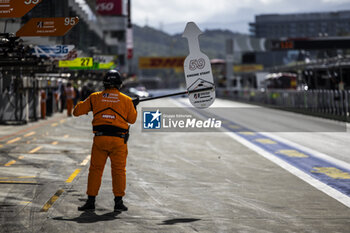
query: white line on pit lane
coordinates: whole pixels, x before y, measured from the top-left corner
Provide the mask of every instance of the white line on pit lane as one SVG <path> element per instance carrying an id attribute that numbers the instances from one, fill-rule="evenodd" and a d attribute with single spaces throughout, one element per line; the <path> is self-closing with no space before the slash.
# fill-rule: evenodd
<path id="1" fill-rule="evenodd" d="M 225 132 L 227 130 L 222 129 L 227 135 L 233 139 L 251 149 L 267 159 L 281 167 L 287 171 L 301 179 L 317 189 L 323 192 L 346 206 L 350 209 L 350 197 L 331 187 L 316 179 L 304 172 L 295 167 L 280 159 L 274 155 L 253 144 L 247 140 L 243 138 L 232 132 Z M 345 162 L 336 159 L 321 153 L 304 147 L 295 143 L 291 143 L 295 147 L 306 149 L 306 152 L 311 151 L 318 153 L 310 153 L 314 156 L 324 160 L 338 164 L 347 168 L 349 165 Z M 187 104 L 173 99 L 172 100 L 175 104 L 181 107 L 185 105 L 191 106 Z M 288 144 L 287 140 L 282 139 L 281 142 L 285 141 Z"/>
<path id="2" fill-rule="evenodd" d="M 234 133 L 230 132 L 226 132 L 226 134 L 235 140 L 256 152 L 272 162 L 276 164 L 289 172 L 294 175 L 303 180 L 312 186 L 323 192 L 333 198 L 350 208 L 350 197 L 329 186 L 318 180 L 312 177 L 306 173 L 278 158 L 274 155 L 266 151 L 244 139 Z"/>
<path id="3" fill-rule="evenodd" d="M 87 165 L 87 164 L 89 161 L 91 157 L 91 155 L 89 155 L 78 165 L 83 166 Z"/>
<path id="4" fill-rule="evenodd" d="M 271 133 L 263 132 L 259 133 L 261 134 L 271 138 L 283 143 L 287 144 L 291 146 L 299 149 L 310 154 L 315 157 L 325 161 L 333 164 L 337 166 L 345 169 L 350 170 L 350 164 L 346 162 L 335 158 L 320 152 L 293 142 L 291 141 Z"/>

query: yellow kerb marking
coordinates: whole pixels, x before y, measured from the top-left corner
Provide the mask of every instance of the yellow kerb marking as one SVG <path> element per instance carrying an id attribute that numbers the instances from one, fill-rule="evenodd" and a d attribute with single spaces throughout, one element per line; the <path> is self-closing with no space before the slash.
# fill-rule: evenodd
<path id="1" fill-rule="evenodd" d="M 49 209 L 59 197 L 64 191 L 65 190 L 61 189 L 57 191 L 45 204 L 41 210 L 43 212 L 47 212 Z"/>
<path id="2" fill-rule="evenodd" d="M 317 171 L 312 171 L 310 172 L 317 173 L 322 173 L 334 179 L 350 179 L 350 174 L 346 172 L 345 172 L 333 167 L 312 167 Z"/>
<path id="3" fill-rule="evenodd" d="M 50 144 L 54 145 L 57 145 L 58 143 L 58 141 L 55 141 Z"/>
<path id="4" fill-rule="evenodd" d="M 276 153 L 288 156 L 289 157 L 305 158 L 309 157 L 309 156 L 305 154 L 295 150 L 280 150 L 276 152 Z"/>
<path id="5" fill-rule="evenodd" d="M 19 156 L 18 158 L 19 160 L 24 159 L 24 156 Z"/>
<path id="6" fill-rule="evenodd" d="M 16 163 L 16 160 L 12 160 L 10 161 L 4 165 L 4 166 L 8 167 Z"/>
<path id="7" fill-rule="evenodd" d="M 237 125 L 229 125 L 229 128 L 236 129 L 240 129 L 241 127 Z"/>
<path id="8" fill-rule="evenodd" d="M 51 124 L 52 127 L 54 127 L 58 126 L 58 123 L 55 123 Z"/>
<path id="9" fill-rule="evenodd" d="M 67 120 L 63 119 L 61 120 L 60 121 L 61 124 L 65 122 Z"/>
<path id="10" fill-rule="evenodd" d="M 81 169 L 76 169 L 66 181 L 66 183 L 71 183 L 78 174 L 80 173 Z"/>
<path id="11" fill-rule="evenodd" d="M 11 140 L 7 141 L 6 145 L 7 144 L 11 144 L 20 140 L 21 140 L 21 137 L 16 137 L 18 138 L 15 138 Z"/>
<path id="12" fill-rule="evenodd" d="M 24 137 L 28 137 L 36 134 L 36 132 L 34 131 L 31 132 L 26 134 L 25 133 Z"/>
<path id="13" fill-rule="evenodd" d="M 67 134 L 62 137 L 67 138 L 70 136 Z"/>
<path id="14" fill-rule="evenodd" d="M 241 132 L 238 133 L 244 135 L 252 136 L 256 135 L 256 133 L 247 131 L 243 131 Z"/>
<path id="15" fill-rule="evenodd" d="M 30 151 L 29 150 L 29 154 L 32 154 L 38 151 L 43 147 L 41 146 L 39 146 L 35 148 Z"/>
<path id="16" fill-rule="evenodd" d="M 23 201 L 19 203 L 23 205 L 33 203 L 29 201 Z"/>
<path id="17" fill-rule="evenodd" d="M 263 144 L 276 144 L 276 142 L 270 139 L 265 138 L 262 138 L 254 140 L 256 141 Z"/>

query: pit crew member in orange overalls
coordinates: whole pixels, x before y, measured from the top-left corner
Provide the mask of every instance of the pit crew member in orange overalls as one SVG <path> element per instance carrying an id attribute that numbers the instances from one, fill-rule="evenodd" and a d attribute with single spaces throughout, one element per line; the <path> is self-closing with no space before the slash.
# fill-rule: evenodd
<path id="1" fill-rule="evenodd" d="M 81 211 L 90 210 L 95 210 L 95 198 L 98 194 L 101 183 L 104 167 L 108 156 L 111 160 L 112 178 L 112 182 L 115 204 L 114 211 L 126 211 L 127 207 L 124 204 L 122 199 L 125 194 L 126 182 L 126 169 L 125 171 L 128 150 L 127 147 L 127 142 L 129 135 L 129 124 L 133 124 L 136 120 L 137 116 L 136 106 L 140 100 L 133 100 L 119 91 L 122 84 L 122 79 L 118 71 L 112 70 L 107 72 L 103 80 L 105 91 L 92 93 L 85 101 L 78 103 L 74 110 L 73 115 L 78 116 L 85 114 L 92 110 L 94 118 L 92 122 L 94 135 L 88 179 L 87 190 L 88 199 L 84 205 L 77 209 Z"/>
<path id="2" fill-rule="evenodd" d="M 42 119 L 46 119 L 46 101 L 47 99 L 46 90 L 41 90 L 40 94 L 41 96 L 41 117 Z"/>
<path id="3" fill-rule="evenodd" d="M 71 83 L 68 83 L 66 88 L 65 89 L 66 102 L 67 110 L 67 116 L 70 117 L 72 116 L 73 104 L 73 103 L 75 96 L 75 92 L 74 88 L 73 88 Z"/>

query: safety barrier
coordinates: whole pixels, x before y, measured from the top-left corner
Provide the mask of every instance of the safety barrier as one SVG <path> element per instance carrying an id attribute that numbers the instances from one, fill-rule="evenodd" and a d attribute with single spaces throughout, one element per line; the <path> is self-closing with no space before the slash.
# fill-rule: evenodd
<path id="1" fill-rule="evenodd" d="M 0 94 L 0 123 L 11 122 L 20 124 L 25 123 L 29 121 L 37 120 L 40 112 L 38 108 L 39 98 L 37 92 L 36 94 L 33 88 L 32 90 L 26 90 L 20 93 L 18 92 L 12 92 L 6 91 Z"/>
<path id="2" fill-rule="evenodd" d="M 268 106 L 282 108 L 288 110 L 326 117 L 344 121 L 350 121 L 349 113 L 350 94 L 350 90 L 345 90 L 341 91 L 337 90 L 311 90 L 307 91 L 285 90 L 270 90 L 262 91 L 254 89 L 236 90 L 230 91 L 218 88 L 217 93 L 218 97 L 247 102 L 251 102 Z"/>

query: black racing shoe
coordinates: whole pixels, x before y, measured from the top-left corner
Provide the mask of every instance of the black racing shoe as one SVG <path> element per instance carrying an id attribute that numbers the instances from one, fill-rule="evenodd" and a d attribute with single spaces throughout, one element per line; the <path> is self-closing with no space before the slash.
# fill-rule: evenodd
<path id="1" fill-rule="evenodd" d="M 115 199 L 115 203 L 114 210 L 116 212 L 122 211 L 126 211 L 129 209 L 123 204 L 123 200 L 121 199 L 117 200 L 119 199 Z"/>
<path id="2" fill-rule="evenodd" d="M 85 204 L 83 206 L 79 207 L 78 206 L 78 211 L 94 210 L 95 210 L 95 198 L 91 198 L 89 197 Z"/>

